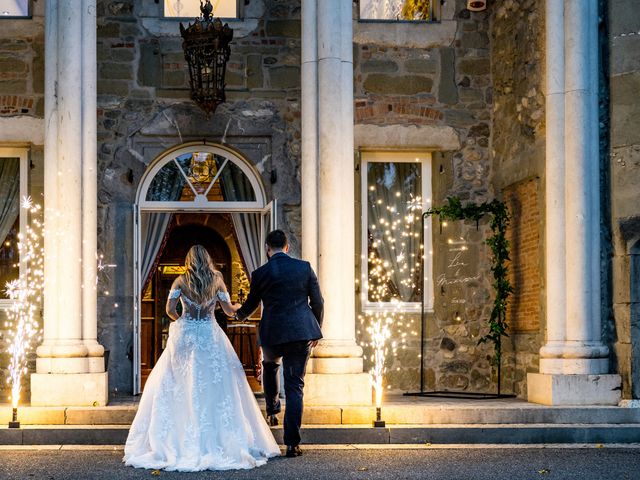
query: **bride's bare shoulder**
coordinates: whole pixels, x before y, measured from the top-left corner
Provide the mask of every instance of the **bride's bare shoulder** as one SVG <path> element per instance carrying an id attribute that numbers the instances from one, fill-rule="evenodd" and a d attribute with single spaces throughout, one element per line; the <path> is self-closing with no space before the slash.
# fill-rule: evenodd
<path id="1" fill-rule="evenodd" d="M 179 275 L 179 276 L 175 278 L 172 284 L 171 289 L 178 289 L 178 288 L 182 289 L 184 286 L 184 280 L 183 275 Z"/>

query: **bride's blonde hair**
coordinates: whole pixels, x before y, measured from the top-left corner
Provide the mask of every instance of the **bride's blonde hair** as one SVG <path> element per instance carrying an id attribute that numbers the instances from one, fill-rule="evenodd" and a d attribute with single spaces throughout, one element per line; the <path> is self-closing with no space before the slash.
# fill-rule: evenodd
<path id="1" fill-rule="evenodd" d="M 194 301 L 202 304 L 207 302 L 213 298 L 223 282 L 221 273 L 214 268 L 213 261 L 205 248 L 200 245 L 193 245 L 187 253 L 185 260 L 186 271 L 183 278 L 187 291 L 188 296 Z"/>

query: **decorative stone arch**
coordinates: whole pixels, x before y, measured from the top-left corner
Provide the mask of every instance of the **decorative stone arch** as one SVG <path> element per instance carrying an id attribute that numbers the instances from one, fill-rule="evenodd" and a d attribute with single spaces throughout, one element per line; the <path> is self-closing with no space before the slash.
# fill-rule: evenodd
<path id="1" fill-rule="evenodd" d="M 148 166 L 140 181 L 136 195 L 136 204 L 141 210 L 158 211 L 169 211 L 178 209 L 184 211 L 216 210 L 221 209 L 225 211 L 237 210 L 250 211 L 259 210 L 265 207 L 267 203 L 265 190 L 259 174 L 255 167 L 238 152 L 230 147 L 225 145 L 199 142 L 192 142 L 176 146 L 158 155 Z M 207 196 L 216 185 L 223 182 L 222 174 L 230 169 L 235 169 L 233 173 L 243 175 L 246 182 L 251 186 L 252 194 L 247 197 L 234 200 L 212 200 Z M 193 200 L 186 200 L 171 198 L 160 198 L 153 188 L 156 181 L 172 174 L 179 175 L 183 181 L 183 186 L 191 189 L 194 195 Z M 205 190 L 201 192 L 201 184 L 197 184 L 189 173 L 188 157 L 195 154 L 203 156 L 201 163 L 206 164 L 208 156 L 212 156 L 216 171 L 214 177 L 206 186 Z"/>

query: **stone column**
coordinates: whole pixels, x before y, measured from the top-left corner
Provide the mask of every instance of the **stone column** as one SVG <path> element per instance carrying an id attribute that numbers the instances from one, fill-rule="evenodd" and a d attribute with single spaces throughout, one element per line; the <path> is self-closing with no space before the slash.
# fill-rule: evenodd
<path id="1" fill-rule="evenodd" d="M 108 397 L 107 373 L 104 368 L 103 347 L 97 343 L 97 325 L 95 279 L 96 267 L 96 60 L 96 0 L 49 0 L 46 5 L 45 20 L 45 223 L 45 292 L 43 343 L 37 349 L 36 373 L 31 376 L 32 405 L 106 405 Z"/>
<path id="2" fill-rule="evenodd" d="M 304 0 L 302 6 L 303 81 L 302 86 L 303 150 L 302 181 L 304 194 L 303 201 L 303 255 L 316 265 L 320 283 L 325 300 L 324 338 L 315 350 L 309 365 L 305 401 L 310 404 L 371 404 L 371 388 L 368 374 L 363 373 L 362 349 L 355 343 L 355 249 L 353 111 L 352 4 L 341 0 Z"/>
<path id="3" fill-rule="evenodd" d="M 609 375 L 608 348 L 601 342 L 600 295 L 600 197 L 598 137 L 598 65 L 597 0 L 547 0 L 546 18 L 547 38 L 547 113 L 546 182 L 546 241 L 547 341 L 540 351 L 540 374 L 528 374 L 528 397 L 530 401 L 547 404 L 617 404 L 620 397 L 620 375 Z"/>

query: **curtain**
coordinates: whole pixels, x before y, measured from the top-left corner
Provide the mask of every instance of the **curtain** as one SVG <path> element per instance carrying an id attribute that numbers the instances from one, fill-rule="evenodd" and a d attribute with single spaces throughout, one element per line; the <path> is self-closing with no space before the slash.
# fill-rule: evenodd
<path id="1" fill-rule="evenodd" d="M 260 228 L 261 218 L 260 213 L 233 213 L 232 218 L 241 252 L 250 277 L 252 272 L 260 266 L 261 262 Z M 222 189 L 223 197 L 225 201 L 248 201 L 255 200 L 255 193 L 250 183 L 240 168 L 229 162 L 222 171 L 220 177 L 220 181 Z"/>
<path id="2" fill-rule="evenodd" d="M 395 20 L 401 18 L 401 13 L 404 0 L 361 0 L 361 7 L 360 16 L 362 19 L 383 20 Z"/>
<path id="3" fill-rule="evenodd" d="M 256 270 L 261 265 L 261 261 L 260 228 L 260 213 L 233 213 L 232 218 L 241 252 L 250 277 L 252 272 Z"/>
<path id="4" fill-rule="evenodd" d="M 20 203 L 20 160 L 16 158 L 4 158 L 0 160 L 0 242 L 4 242 L 19 215 Z"/>
<path id="5" fill-rule="evenodd" d="M 143 291 L 150 278 L 159 253 L 161 252 L 169 233 L 169 226 L 173 217 L 172 213 L 154 212 L 141 213 L 141 275 Z M 147 193 L 147 199 L 158 201 L 176 201 L 180 200 L 185 181 L 174 162 L 170 162 L 158 172 L 152 182 Z"/>
<path id="6" fill-rule="evenodd" d="M 384 163 L 372 162 L 367 165 L 368 219 L 369 254 L 373 254 L 382 261 L 384 274 L 390 276 L 386 284 L 390 297 L 399 297 L 400 301 L 409 302 L 418 301 L 421 286 L 417 280 L 420 274 L 415 269 L 420 259 L 420 220 L 419 213 L 415 222 L 407 222 L 406 218 L 411 211 L 411 207 L 421 195 L 421 165 L 416 163 Z M 369 283 L 375 284 L 381 280 L 372 277 L 370 272 Z"/>
<path id="7" fill-rule="evenodd" d="M 172 213 L 164 213 L 152 212 L 150 213 L 143 213 L 140 220 L 141 224 L 141 250 L 141 266 L 142 290 L 144 290 L 151 276 L 152 270 L 156 262 L 156 258 L 160 252 L 168 233 L 168 227 L 172 218 Z"/>

